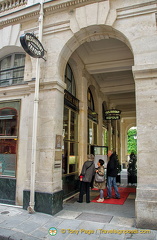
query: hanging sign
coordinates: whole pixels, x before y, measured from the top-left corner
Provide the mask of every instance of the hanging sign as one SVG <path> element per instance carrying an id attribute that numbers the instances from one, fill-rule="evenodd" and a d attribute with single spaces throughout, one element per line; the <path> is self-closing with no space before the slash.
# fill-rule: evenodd
<path id="1" fill-rule="evenodd" d="M 111 110 L 106 110 L 105 113 L 107 115 L 112 115 L 112 114 L 116 115 L 121 113 L 121 111 L 116 109 L 109 109 Z"/>
<path id="2" fill-rule="evenodd" d="M 120 119 L 120 115 L 106 115 L 105 118 L 105 120 L 119 120 Z"/>
<path id="3" fill-rule="evenodd" d="M 105 120 L 119 120 L 120 118 L 121 111 L 116 109 L 109 109 L 111 110 L 106 110 L 105 113 Z"/>
<path id="4" fill-rule="evenodd" d="M 45 50 L 44 49 L 41 43 L 34 34 L 30 33 L 27 33 L 20 36 L 20 41 L 23 48 L 29 55 L 35 58 L 43 58 Z"/>

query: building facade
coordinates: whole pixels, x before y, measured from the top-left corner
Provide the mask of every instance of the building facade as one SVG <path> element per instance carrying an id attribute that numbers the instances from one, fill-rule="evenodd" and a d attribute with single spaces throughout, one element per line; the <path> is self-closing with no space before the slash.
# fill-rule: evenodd
<path id="1" fill-rule="evenodd" d="M 78 175 L 88 153 L 92 152 L 93 146 L 105 146 L 116 151 L 122 164 L 126 164 L 127 154 L 127 132 L 130 127 L 137 126 L 137 135 L 138 149 L 137 153 L 138 163 L 137 191 L 135 203 L 137 227 L 156 229 L 157 223 L 157 186 L 156 182 L 157 160 L 157 60 L 157 34 L 156 23 L 157 1 L 145 0 L 82 0 L 61 0 L 40 2 L 36 1 L 15 1 L 2 0 L 0 4 L 0 151 L 0 202 L 4 203 L 22 205 L 26 210 L 29 205 L 30 195 L 34 193 L 35 210 L 47 213 L 54 214 L 62 209 L 63 198 L 68 197 L 78 191 Z M 30 56 L 25 52 L 20 43 L 20 36 L 26 33 L 34 33 L 41 41 L 46 53 L 43 59 L 37 59 Z M 119 120 L 107 120 L 105 112 L 110 109 L 117 109 L 121 111 Z M 39 78 L 39 96 L 35 99 L 36 82 Z M 35 153 L 35 161 L 32 160 L 32 152 Z M 37 128 L 34 136 L 34 126 Z M 35 151 L 33 152 L 35 142 Z"/>

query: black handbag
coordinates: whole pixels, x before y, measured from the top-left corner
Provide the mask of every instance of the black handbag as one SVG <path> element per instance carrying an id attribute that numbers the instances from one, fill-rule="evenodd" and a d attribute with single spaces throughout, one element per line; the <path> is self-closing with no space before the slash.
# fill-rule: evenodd
<path id="1" fill-rule="evenodd" d="M 95 175 L 95 182 L 99 182 L 97 183 L 101 182 L 100 183 L 105 181 L 105 176 L 103 175 L 99 175 L 97 172 Z"/>

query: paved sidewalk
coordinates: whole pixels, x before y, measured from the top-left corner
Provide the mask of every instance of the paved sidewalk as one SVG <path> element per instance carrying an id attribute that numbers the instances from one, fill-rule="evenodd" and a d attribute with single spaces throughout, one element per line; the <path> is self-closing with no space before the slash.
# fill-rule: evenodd
<path id="1" fill-rule="evenodd" d="M 40 213 L 29 214 L 27 211 L 19 207 L 0 204 L 0 240 L 53 240 L 87 240 L 85 239 L 94 240 L 124 240 L 128 239 L 137 240 L 157 240 L 157 231 L 151 230 L 137 229 L 135 224 L 134 207 L 134 194 L 130 194 L 124 205 L 116 205 L 97 203 L 89 203 L 91 204 L 83 203 L 81 204 L 76 201 L 78 196 L 75 197 L 64 203 L 63 210 L 54 216 L 46 214 Z M 94 198 L 96 194 L 93 190 L 91 198 Z"/>

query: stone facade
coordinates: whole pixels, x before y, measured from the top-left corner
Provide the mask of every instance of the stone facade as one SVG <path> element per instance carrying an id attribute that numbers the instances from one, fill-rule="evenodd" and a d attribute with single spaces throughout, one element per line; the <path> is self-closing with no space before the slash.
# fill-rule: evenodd
<path id="1" fill-rule="evenodd" d="M 19 38 L 23 33 L 32 32 L 39 36 L 39 24 L 43 16 L 42 44 L 46 51 L 45 57 L 46 61 L 40 58 L 40 81 L 38 114 L 35 186 L 36 197 L 38 192 L 42 193 L 46 196 L 55 195 L 54 199 L 61 199 L 63 186 L 61 165 L 62 149 L 56 149 L 56 135 L 63 136 L 63 124 L 64 90 L 66 86 L 64 79 L 66 65 L 69 63 L 73 71 L 76 84 L 76 97 L 79 101 L 79 137 L 78 156 L 79 160 L 78 173 L 86 159 L 87 151 L 87 118 L 88 112 L 87 91 L 90 87 L 95 103 L 95 110 L 98 115 L 97 145 L 102 146 L 102 103 L 105 102 L 108 109 L 115 108 L 122 110 L 121 120 L 113 123 L 108 122 L 109 148 L 113 147 L 117 152 L 122 163 L 125 163 L 127 151 L 126 144 L 126 133 L 129 127 L 137 125 L 138 137 L 138 179 L 136 201 L 136 217 L 138 227 L 142 227 L 156 229 L 157 221 L 157 188 L 156 181 L 157 129 L 157 79 L 156 75 L 157 53 L 156 8 L 156 1 L 144 0 L 96 0 L 75 0 L 68 1 L 64 0 L 50 1 L 40 4 L 35 1 L 21 2 L 14 5 L 4 4 L 5 0 L 0 2 L 0 58 L 13 53 L 24 53 Z M 36 67 L 36 59 L 26 55 L 25 63 L 24 84 L 0 87 L 0 101 L 11 101 L 17 99 L 21 100 L 16 177 L 16 204 L 23 205 L 23 195 L 27 196 L 24 200 L 24 208 L 28 205 L 28 192 L 30 189 L 31 171 L 32 130 Z M 56 205 L 54 200 L 51 204 L 53 214 L 55 206 L 60 210 L 61 206 Z M 54 194 L 58 192 L 58 197 Z M 41 10 L 43 6 L 43 15 Z"/>

